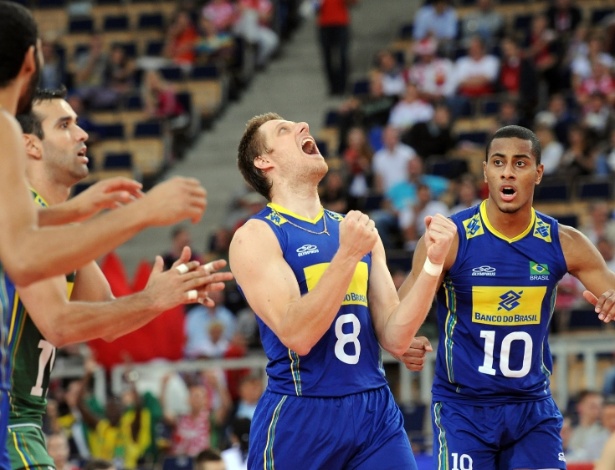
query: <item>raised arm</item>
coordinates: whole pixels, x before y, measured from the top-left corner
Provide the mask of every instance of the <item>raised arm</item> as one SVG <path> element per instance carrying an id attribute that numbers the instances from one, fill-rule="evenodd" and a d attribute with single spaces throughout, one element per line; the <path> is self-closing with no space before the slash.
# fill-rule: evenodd
<path id="1" fill-rule="evenodd" d="M 284 259 L 278 242 L 272 230 L 262 221 L 250 220 L 237 231 L 230 246 L 230 267 L 252 309 L 273 331 L 284 345 L 301 355 L 306 355 L 329 328 L 344 299 L 358 263 L 372 248 L 377 238 L 377 232 L 367 216 L 357 211 L 351 211 L 340 224 L 340 246 L 317 285 L 308 293 L 302 296 L 292 269 Z"/>
<path id="2" fill-rule="evenodd" d="M 209 274 L 196 262 L 185 263 L 190 271 L 183 274 L 174 267 L 163 272 L 163 260 L 158 256 L 147 285 L 143 291 L 127 296 L 113 299 L 106 281 L 97 266 L 89 265 L 76 275 L 72 301 L 67 298 L 66 281 L 63 276 L 54 277 L 25 287 L 18 287 L 18 292 L 32 319 L 46 339 L 56 347 L 97 338 L 111 340 L 135 330 L 144 325 L 161 313 L 180 304 L 194 303 L 205 296 L 207 290 L 221 290 L 224 286 L 223 281 L 231 280 L 232 276 L 229 272 Z M 192 297 L 187 293 L 192 290 L 198 290 L 197 297 Z"/>
<path id="3" fill-rule="evenodd" d="M 607 323 L 615 319 L 615 273 L 609 270 L 603 257 L 591 241 L 579 231 L 569 226 L 559 225 L 560 239 L 569 272 L 580 280 L 587 290 L 583 294 L 584 298 L 593 305 L 601 320 Z"/>
<path id="4" fill-rule="evenodd" d="M 442 270 L 453 241 L 456 237 L 456 227 L 454 223 L 442 215 L 426 218 L 427 231 L 419 242 L 413 258 L 413 269 L 410 276 L 412 284 L 406 287 L 404 294 L 398 297 L 386 264 L 385 251 L 380 241 L 374 250 L 372 260 L 372 272 L 370 276 L 370 307 L 377 335 L 382 347 L 395 356 L 401 356 L 406 352 L 421 325 L 424 321 L 431 307 L 435 293 L 442 280 Z"/>
<path id="5" fill-rule="evenodd" d="M 61 204 L 39 209 L 38 214 L 38 226 L 57 225 L 83 221 L 105 209 L 115 209 L 140 197 L 144 194 L 141 192 L 142 184 L 134 180 L 122 177 L 116 177 L 99 181 L 78 195 Z"/>
<path id="6" fill-rule="evenodd" d="M 0 140 L 3 146 L 4 154 L 0 183 L 0 257 L 2 265 L 16 284 L 25 285 L 53 275 L 59 275 L 79 268 L 123 243 L 146 227 L 170 225 L 188 218 L 195 222 L 199 220 L 206 208 L 206 193 L 197 180 L 190 178 L 174 178 L 156 186 L 143 197 L 133 203 L 95 218 L 83 224 L 37 228 L 37 214 L 30 195 L 25 178 L 25 151 L 20 131 L 14 119 L 5 113 L 0 113 Z"/>

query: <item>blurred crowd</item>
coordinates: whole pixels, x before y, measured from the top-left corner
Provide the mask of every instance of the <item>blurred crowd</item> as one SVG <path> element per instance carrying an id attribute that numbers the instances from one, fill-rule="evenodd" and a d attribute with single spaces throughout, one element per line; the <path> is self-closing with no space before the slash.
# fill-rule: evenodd
<path id="1" fill-rule="evenodd" d="M 564 180 L 573 185 L 578 178 L 608 177 L 615 173 L 615 112 L 614 40 L 615 15 L 611 14 L 594 23 L 589 9 L 573 0 L 552 0 L 543 11 L 530 15 L 506 15 L 495 0 L 480 0 L 462 16 L 457 13 L 458 6 L 448 0 L 434 0 L 421 7 L 406 32 L 412 39 L 389 45 L 378 53 L 365 79 L 355 82 L 352 96 L 326 115 L 334 137 L 321 141 L 334 168 L 323 186 L 323 200 L 327 207 L 343 212 L 354 208 L 371 211 L 387 248 L 411 250 L 424 231 L 423 216 L 437 212 L 452 213 L 473 204 L 484 195 L 481 168 L 472 168 L 472 155 L 484 155 L 484 144 L 489 134 L 499 127 L 516 124 L 531 128 L 537 133 L 543 147 L 545 183 L 552 179 Z"/>
<path id="2" fill-rule="evenodd" d="M 98 2 L 86 0 L 66 5 L 69 14 L 68 35 L 42 28 L 42 52 L 45 63 L 41 73 L 41 87 L 54 89 L 64 86 L 69 90 L 69 102 L 79 115 L 81 124 L 90 135 L 89 144 L 91 151 L 97 143 L 118 136 L 96 118 L 97 113 L 113 111 L 121 124 L 121 111 L 141 111 L 146 119 L 161 124 L 161 136 L 173 142 L 162 170 L 184 156 L 201 128 L 210 125 L 219 109 L 194 109 L 200 101 L 183 85 L 186 80 L 209 78 L 223 81 L 223 99 L 238 99 L 247 88 L 254 75 L 266 67 L 279 51 L 298 24 L 298 0 L 184 0 L 170 3 L 173 8 L 172 14 L 152 13 L 146 8 L 132 27 L 128 15 L 105 17 L 104 25 L 95 15 Z M 120 135 L 132 137 L 126 129 Z"/>
<path id="3" fill-rule="evenodd" d="M 389 256 L 390 268 L 399 284 L 407 274 L 414 246 L 425 230 L 424 217 L 436 213 L 451 214 L 473 205 L 486 196 L 481 170 L 472 164 L 472 156 L 483 153 L 488 134 L 503 125 L 518 124 L 534 129 L 542 144 L 546 179 L 566 180 L 571 186 L 580 178 L 612 178 L 615 165 L 615 14 L 596 19 L 580 0 L 551 0 L 537 14 L 511 16 L 494 0 L 478 0 L 471 9 L 448 0 L 426 1 L 404 30 L 404 37 L 382 48 L 362 80 L 357 80 L 338 106 L 324 111 L 327 128 L 318 144 L 331 169 L 320 187 L 322 204 L 328 209 L 343 213 L 351 209 L 366 210 L 375 221 Z M 124 374 L 122 392 L 98 403 L 92 392 L 93 360 L 87 359 L 84 378 L 57 380 L 51 389 L 45 431 L 58 469 L 77 468 L 87 462 L 107 462 L 119 469 L 150 468 L 152 463 L 184 458 L 197 468 L 245 468 L 250 420 L 263 388 L 264 378 L 254 371 L 206 369 L 186 374 L 161 365 L 158 377 L 141 377 L 133 370 Z M 276 2 L 277 12 L 270 0 L 211 0 L 204 2 L 182 2 L 167 29 L 157 62 L 136 57 L 120 45 L 105 45 L 98 34 L 92 35 L 89 47 L 72 58 L 62 57 L 53 41 L 45 41 L 44 87 L 68 84 L 71 104 L 80 116 L 80 125 L 96 139 L 101 137 L 90 111 L 107 108 L 137 90 L 145 109 L 153 119 L 164 119 L 170 129 L 183 130 L 185 109 L 161 71 L 170 62 L 187 71 L 201 64 L 222 63 L 240 89 L 245 78 L 245 44 L 255 47 L 255 70 L 266 67 L 280 46 L 293 20 L 291 2 Z M 182 358 L 189 360 L 245 357 L 261 350 L 255 317 L 233 284 L 225 292 L 213 293 L 217 307 L 194 306 L 184 312 Z M 570 462 L 595 460 L 615 428 L 615 373 L 606 376 L 604 393 L 587 391 L 574 398 L 563 432 Z M 202 246 L 194 245 L 186 226 L 173 229 L 167 260 L 175 259 L 183 246 L 192 246 L 194 257 L 203 261 L 227 257 L 232 233 L 267 202 L 249 187 L 240 187 L 228 203 L 225 219 Z M 611 269 L 615 271 L 615 220 L 611 201 L 594 200 L 574 223 L 594 243 Z M 559 286 L 553 331 L 568 331 L 573 310 L 583 307 L 582 286 L 568 275 Z M 434 318 L 430 315 L 423 331 L 431 335 Z M 63 351 L 63 356 L 84 355 L 82 349 Z M 223 462 L 226 467 L 207 467 L 208 462 Z"/>

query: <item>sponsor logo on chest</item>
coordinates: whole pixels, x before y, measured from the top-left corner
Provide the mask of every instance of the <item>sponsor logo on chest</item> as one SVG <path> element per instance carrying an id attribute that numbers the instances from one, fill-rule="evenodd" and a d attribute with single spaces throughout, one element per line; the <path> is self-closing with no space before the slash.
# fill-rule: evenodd
<path id="1" fill-rule="evenodd" d="M 297 255 L 298 253 L 298 257 L 306 256 L 307 255 L 319 253 L 318 247 L 315 245 L 310 244 L 306 244 L 296 249 Z"/>

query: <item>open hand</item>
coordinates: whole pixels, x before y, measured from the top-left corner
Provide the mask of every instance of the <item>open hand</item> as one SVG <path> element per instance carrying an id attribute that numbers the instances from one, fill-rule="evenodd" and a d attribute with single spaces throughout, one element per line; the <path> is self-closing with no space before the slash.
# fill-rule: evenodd
<path id="1" fill-rule="evenodd" d="M 143 196 L 141 190 L 142 184 L 137 181 L 123 177 L 114 177 L 99 181 L 94 184 L 73 198 L 70 203 L 79 206 L 78 213 L 82 215 L 78 220 L 84 220 L 94 215 L 103 210 L 116 208 L 133 201 Z"/>
<path id="2" fill-rule="evenodd" d="M 607 324 L 615 318 L 615 289 L 609 289 L 598 297 L 586 289 L 583 293 L 583 297 L 591 304 L 595 307 L 595 311 L 598 315 L 598 318 Z"/>

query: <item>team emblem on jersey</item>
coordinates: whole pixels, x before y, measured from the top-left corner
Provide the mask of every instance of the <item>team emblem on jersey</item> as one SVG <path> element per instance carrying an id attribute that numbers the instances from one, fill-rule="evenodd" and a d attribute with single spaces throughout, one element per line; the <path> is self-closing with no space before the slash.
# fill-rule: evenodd
<path id="1" fill-rule="evenodd" d="M 531 261 L 529 263 L 529 268 L 530 280 L 549 280 L 549 276 L 550 274 L 549 269 L 547 264 L 543 264 Z"/>
<path id="2" fill-rule="evenodd" d="M 327 215 L 332 219 L 338 221 L 338 222 L 343 220 L 343 216 L 337 213 L 325 210 L 325 215 Z"/>
<path id="3" fill-rule="evenodd" d="M 273 223 L 278 226 L 280 226 L 287 222 L 287 221 L 276 212 L 272 210 L 272 212 L 265 217 L 265 218 L 269 220 Z"/>
<path id="4" fill-rule="evenodd" d="M 474 286 L 472 292 L 472 300 L 473 306 L 472 323 L 506 326 L 539 324 L 541 320 L 541 309 L 546 292 L 546 286 Z"/>
<path id="5" fill-rule="evenodd" d="M 552 241 L 551 236 L 551 228 L 550 224 L 546 222 L 537 216 L 535 224 L 533 233 L 534 237 L 539 238 L 545 241 L 550 243 Z"/>
<path id="6" fill-rule="evenodd" d="M 519 301 L 523 292 L 522 290 L 518 292 L 511 290 L 500 296 L 501 302 L 499 303 L 498 310 L 505 309 L 506 311 L 510 311 L 514 309 L 520 305 Z"/>
<path id="7" fill-rule="evenodd" d="M 465 229 L 467 240 L 477 236 L 484 234 L 484 230 L 479 213 L 477 213 L 471 218 L 463 221 L 463 225 Z"/>

